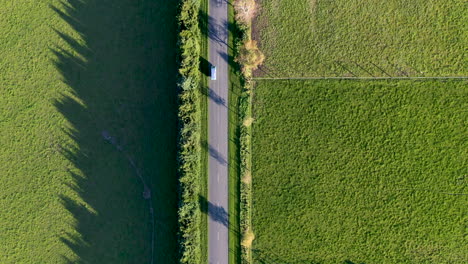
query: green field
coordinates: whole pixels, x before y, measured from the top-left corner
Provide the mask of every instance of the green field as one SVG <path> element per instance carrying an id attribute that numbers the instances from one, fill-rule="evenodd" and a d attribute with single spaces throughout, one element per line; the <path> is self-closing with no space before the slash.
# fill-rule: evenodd
<path id="1" fill-rule="evenodd" d="M 253 226 L 256 238 L 253 245 L 254 263 L 466 263 L 468 259 L 466 224 L 468 220 L 468 139 L 467 135 L 468 117 L 468 86 L 467 81 L 258 81 L 254 98 L 253 153 Z"/>
<path id="2" fill-rule="evenodd" d="M 28 0 L 20 1 L 0 0 L 0 172 L 0 263 L 149 263 L 151 256 L 151 227 L 148 205 L 142 195 L 143 187 L 135 173 L 138 169 L 151 188 L 155 223 L 155 248 L 154 257 L 157 263 L 177 263 L 177 201 L 176 154 L 177 116 L 176 93 L 176 21 L 177 5 L 164 0 L 119 0 L 115 1 L 69 0 Z M 115 143 L 122 147 L 122 152 L 102 138 L 102 131 L 106 131 L 115 138 Z M 135 162 L 135 168 L 131 166 L 129 158 Z"/>
<path id="3" fill-rule="evenodd" d="M 266 77 L 336 76 L 468 76 L 468 62 L 465 55 L 468 44 L 468 3 L 464 0 L 391 0 L 387 1 L 373 0 L 338 0 L 334 1 L 306 0 L 261 0 L 259 14 L 254 26 L 254 38 L 260 42 L 260 47 L 266 56 L 265 64 L 255 75 Z"/>

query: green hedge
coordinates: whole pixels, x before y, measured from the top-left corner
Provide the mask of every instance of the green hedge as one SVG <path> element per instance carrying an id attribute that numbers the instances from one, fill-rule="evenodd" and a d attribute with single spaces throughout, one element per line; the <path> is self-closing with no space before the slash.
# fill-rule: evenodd
<path id="1" fill-rule="evenodd" d="M 201 173 L 200 169 L 201 149 L 200 135 L 201 129 L 201 118 L 200 103 L 201 97 L 199 92 L 200 80 L 199 63 L 201 35 L 198 23 L 198 19 L 200 4 L 200 0 L 181 0 L 179 18 L 179 37 L 178 42 L 179 50 L 178 59 L 180 64 L 178 85 L 179 91 L 179 115 L 178 158 L 179 188 L 179 251 L 180 263 L 200 263 L 201 254 L 200 243 L 200 232 L 201 214 L 198 196 L 200 191 Z"/>

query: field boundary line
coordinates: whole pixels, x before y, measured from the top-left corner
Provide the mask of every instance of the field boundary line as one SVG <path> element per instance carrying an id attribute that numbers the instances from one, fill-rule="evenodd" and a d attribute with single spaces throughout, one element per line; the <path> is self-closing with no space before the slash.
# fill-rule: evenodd
<path id="1" fill-rule="evenodd" d="M 434 79 L 456 79 L 463 80 L 467 79 L 468 81 L 468 76 L 449 76 L 419 77 L 387 77 L 381 76 L 383 77 L 255 77 L 251 80 L 393 80 L 391 79 L 400 80 L 420 80 L 429 79 L 427 80 Z"/>

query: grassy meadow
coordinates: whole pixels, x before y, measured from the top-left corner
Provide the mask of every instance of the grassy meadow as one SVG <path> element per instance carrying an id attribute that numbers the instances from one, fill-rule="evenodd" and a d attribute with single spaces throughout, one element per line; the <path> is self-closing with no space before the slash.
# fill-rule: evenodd
<path id="1" fill-rule="evenodd" d="M 175 60 L 177 31 L 176 21 L 177 5 L 164 0 L 119 0 L 115 1 L 73 0 L 30 0 L 18 1 L 0 0 L 0 161 L 0 263 L 149 263 L 151 256 L 151 226 L 148 204 L 142 197 L 143 187 L 137 176 L 137 169 L 151 189 L 155 224 L 154 259 L 161 263 L 177 263 L 177 206 L 176 145 L 177 125 L 176 84 L 177 65 Z M 115 146 L 103 140 L 102 131 L 107 131 L 114 139 Z"/>
<path id="2" fill-rule="evenodd" d="M 467 76 L 468 63 L 465 55 L 468 42 L 468 20 L 467 3 L 463 0 L 391 0 L 387 1 L 373 0 L 346 0 L 328 1 L 306 0 L 261 0 L 257 18 L 254 24 L 254 37 L 260 44 L 260 48 L 266 56 L 264 66 L 256 72 L 257 76 L 270 77 L 335 76 Z"/>
<path id="3" fill-rule="evenodd" d="M 466 233 L 466 224 L 468 220 L 468 140 L 467 136 L 468 114 L 468 86 L 466 81 L 323 81 L 259 81 L 255 87 L 253 137 L 253 226 L 256 237 L 253 244 L 254 263 L 464 263 L 468 261 Z"/>

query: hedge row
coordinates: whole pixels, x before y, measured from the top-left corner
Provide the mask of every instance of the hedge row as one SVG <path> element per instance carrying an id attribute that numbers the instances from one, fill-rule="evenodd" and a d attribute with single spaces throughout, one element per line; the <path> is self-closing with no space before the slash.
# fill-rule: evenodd
<path id="1" fill-rule="evenodd" d="M 239 98 L 239 107 L 238 111 L 240 123 L 239 128 L 240 133 L 239 138 L 240 172 L 241 179 L 240 186 L 240 230 L 241 234 L 240 257 L 240 263 L 245 264 L 252 264 L 252 243 L 255 237 L 252 227 L 252 198 L 251 149 L 252 122 L 254 121 L 252 116 L 253 84 L 251 79 L 253 70 L 263 61 L 263 56 L 256 46 L 256 43 L 251 41 L 251 20 L 254 14 L 255 6 L 255 1 L 251 0 L 234 0 L 235 24 L 235 29 L 233 36 L 235 61 L 240 65 L 241 71 L 241 78 L 242 92 Z M 257 63 L 257 57 L 261 59 Z"/>
<path id="2" fill-rule="evenodd" d="M 200 263 L 201 254 L 200 239 L 200 234 L 201 214 L 199 200 L 201 176 L 200 162 L 201 158 L 201 144 L 200 140 L 201 126 L 201 116 L 200 103 L 201 97 L 199 92 L 200 82 L 199 62 L 201 34 L 199 28 L 198 18 L 200 5 L 200 0 L 181 0 L 178 19 L 179 27 L 179 35 L 178 44 L 179 50 L 178 59 L 180 67 L 178 84 L 179 94 L 179 108 L 178 118 L 179 124 L 178 147 L 179 198 L 179 206 L 178 210 L 179 218 L 179 233 L 178 237 L 179 247 L 179 259 L 180 263 Z"/>

